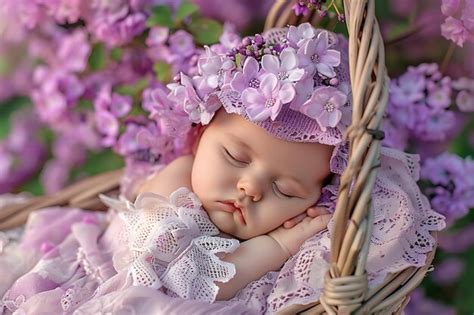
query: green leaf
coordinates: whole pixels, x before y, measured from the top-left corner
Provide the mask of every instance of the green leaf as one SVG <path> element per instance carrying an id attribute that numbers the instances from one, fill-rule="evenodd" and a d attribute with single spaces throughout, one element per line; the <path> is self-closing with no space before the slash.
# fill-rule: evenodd
<path id="1" fill-rule="evenodd" d="M 179 22 L 183 20 L 187 17 L 191 15 L 196 12 L 198 12 L 199 8 L 194 4 L 188 1 L 183 1 L 176 11 L 176 21 Z"/>
<path id="2" fill-rule="evenodd" d="M 154 63 L 153 68 L 154 71 L 158 80 L 164 83 L 170 82 L 172 78 L 172 71 L 171 67 L 168 63 L 161 61 L 157 61 L 159 62 Z"/>
<path id="3" fill-rule="evenodd" d="M 198 18 L 200 19 L 193 20 L 189 26 L 190 31 L 193 35 L 196 42 L 202 45 L 208 45 L 216 43 L 219 41 L 219 38 L 223 31 L 223 26 L 218 22 L 214 20 L 206 18 Z"/>
<path id="4" fill-rule="evenodd" d="M 105 64 L 106 64 L 105 51 L 103 44 L 99 43 L 98 43 L 93 46 L 92 51 L 89 57 L 88 63 L 92 70 L 96 71 L 101 69 L 104 68 Z"/>
<path id="5" fill-rule="evenodd" d="M 121 59 L 123 52 L 123 50 L 121 48 L 117 47 L 115 48 L 113 48 L 110 53 L 110 57 L 115 61 L 119 61 Z"/>
<path id="6" fill-rule="evenodd" d="M 172 17 L 172 12 L 170 8 L 168 6 L 160 5 L 160 6 L 153 7 L 151 16 L 148 18 L 147 22 L 147 26 L 150 27 L 157 26 L 157 25 L 166 27 L 170 28 L 174 28 L 175 24 Z"/>
<path id="7" fill-rule="evenodd" d="M 149 83 L 147 79 L 143 78 L 138 80 L 135 83 L 131 84 L 118 86 L 115 90 L 118 93 L 126 95 L 129 95 L 133 97 L 137 95 L 142 92 L 142 90 L 146 88 L 147 87 Z"/>
<path id="8" fill-rule="evenodd" d="M 242 68 L 242 55 L 239 53 L 238 52 L 235 56 L 235 61 L 237 68 L 237 69 L 241 70 Z"/>

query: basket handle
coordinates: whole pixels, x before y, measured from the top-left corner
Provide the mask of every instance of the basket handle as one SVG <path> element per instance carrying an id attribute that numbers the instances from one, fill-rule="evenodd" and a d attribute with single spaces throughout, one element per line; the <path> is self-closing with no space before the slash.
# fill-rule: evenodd
<path id="1" fill-rule="evenodd" d="M 367 279 L 365 271 L 372 223 L 371 202 L 371 195 L 380 161 L 380 151 L 383 134 L 380 128 L 382 118 L 388 98 L 388 78 L 385 65 L 385 52 L 382 38 L 375 14 L 375 0 L 344 0 L 344 10 L 349 37 L 349 61 L 353 103 L 352 123 L 344 135 L 349 143 L 349 163 L 341 178 L 340 187 L 334 219 L 334 228 L 331 238 L 331 265 L 325 281 L 325 289 L 320 302 L 328 314 L 334 314 L 343 309 L 348 312 L 354 310 L 362 304 L 367 292 Z M 319 21 L 313 9 L 312 14 L 305 17 L 294 15 L 292 7 L 296 1 L 276 0 L 268 16 L 265 26 L 266 30 L 275 27 L 283 27 L 289 24 L 295 25 L 309 21 L 314 25 Z M 357 288 L 350 291 L 346 288 Z"/>

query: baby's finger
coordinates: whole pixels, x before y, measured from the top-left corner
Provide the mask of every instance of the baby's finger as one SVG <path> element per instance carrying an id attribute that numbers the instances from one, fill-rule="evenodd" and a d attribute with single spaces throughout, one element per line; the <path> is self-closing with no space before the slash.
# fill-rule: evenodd
<path id="1" fill-rule="evenodd" d="M 321 215 L 328 214 L 330 213 L 328 209 L 325 207 L 319 207 L 316 206 L 308 208 L 306 212 L 308 216 L 313 217 L 313 218 L 318 216 Z"/>
<path id="2" fill-rule="evenodd" d="M 297 215 L 297 216 L 290 219 L 284 222 L 283 227 L 288 229 L 292 228 L 299 223 L 306 217 L 306 213 L 301 213 L 303 214 Z"/>
<path id="3" fill-rule="evenodd" d="M 310 224 L 310 228 L 313 234 L 314 234 L 326 228 L 332 216 L 331 214 L 323 214 L 325 215 L 321 215 L 311 220 Z"/>

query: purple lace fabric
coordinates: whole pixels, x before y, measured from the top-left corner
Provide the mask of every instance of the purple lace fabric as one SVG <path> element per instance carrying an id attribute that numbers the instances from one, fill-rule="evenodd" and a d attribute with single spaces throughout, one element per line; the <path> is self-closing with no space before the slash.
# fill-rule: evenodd
<path id="1" fill-rule="evenodd" d="M 129 236 L 123 222 L 113 209 L 108 214 L 92 213 L 78 209 L 49 208 L 32 213 L 25 228 L 21 242 L 6 243 L 0 256 L 0 272 L 10 276 L 0 278 L 0 292 L 3 296 L 0 303 L 0 310 L 5 314 L 36 314 L 40 313 L 57 314 L 90 314 L 98 312 L 127 313 L 181 314 L 185 313 L 202 314 L 272 314 L 294 303 L 303 304 L 317 300 L 322 293 L 324 275 L 329 265 L 330 237 L 333 230 L 331 222 L 326 230 L 307 240 L 296 255 L 290 258 L 278 272 L 269 272 L 260 279 L 249 284 L 231 300 L 211 303 L 189 299 L 176 298 L 175 289 L 166 290 L 134 285 L 130 270 L 134 249 L 129 251 Z M 407 267 L 425 265 L 426 253 L 433 249 L 435 241 L 429 232 L 445 228 L 444 217 L 432 210 L 416 184 L 419 174 L 418 157 L 393 149 L 382 148 L 381 168 L 378 174 L 373 192 L 374 223 L 366 269 L 368 274 L 370 287 L 377 285 L 390 273 L 399 271 Z M 320 202 L 331 206 L 338 188 L 333 184 L 326 187 L 325 197 Z M 172 279 L 189 279 L 188 269 L 174 268 Z M 177 255 L 189 258 L 186 248 Z M 145 229 L 144 235 L 159 235 Z M 159 278 L 162 283 L 166 283 L 166 278 Z M 142 257 L 138 249 L 136 257 Z M 151 243 L 144 241 L 137 245 Z M 162 260 L 168 259 L 161 255 Z"/>

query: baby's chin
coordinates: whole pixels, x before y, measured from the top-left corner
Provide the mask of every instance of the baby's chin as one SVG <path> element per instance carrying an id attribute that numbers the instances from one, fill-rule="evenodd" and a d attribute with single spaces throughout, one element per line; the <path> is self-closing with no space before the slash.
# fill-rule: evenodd
<path id="1" fill-rule="evenodd" d="M 240 226 L 234 221 L 233 214 L 220 211 L 210 211 L 206 210 L 211 221 L 219 230 L 221 232 L 228 235 L 241 240 L 246 240 L 254 237 L 258 235 L 253 231 L 251 231 L 248 227 L 244 226 Z"/>

